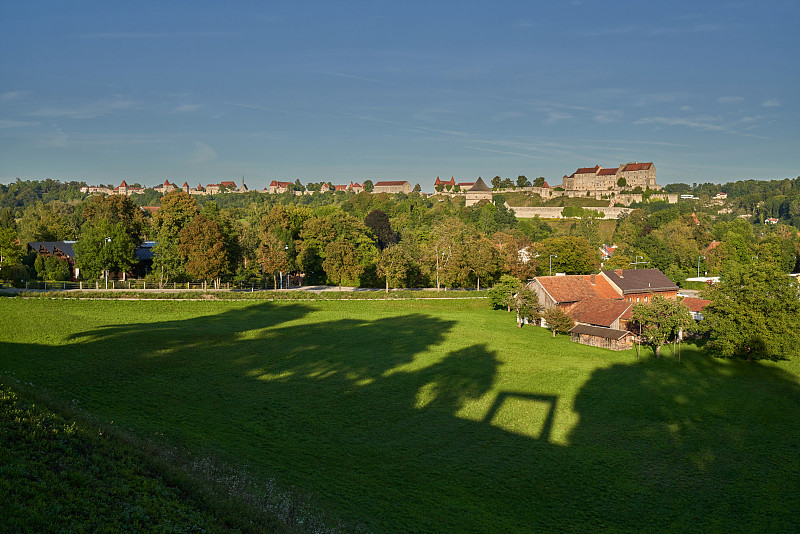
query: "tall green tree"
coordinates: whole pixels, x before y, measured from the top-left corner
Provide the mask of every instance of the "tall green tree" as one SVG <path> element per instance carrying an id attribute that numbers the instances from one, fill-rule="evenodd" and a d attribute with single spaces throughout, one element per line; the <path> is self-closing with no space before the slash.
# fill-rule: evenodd
<path id="1" fill-rule="evenodd" d="M 198 213 L 198 206 L 196 200 L 190 195 L 182 191 L 173 191 L 161 198 L 161 208 L 153 215 L 152 228 L 153 236 L 156 242 L 153 248 L 153 268 L 159 279 L 159 284 L 162 288 L 171 279 L 181 278 L 186 275 L 185 258 L 178 247 L 181 233 Z"/>
<path id="2" fill-rule="evenodd" d="M 721 274 L 721 280 L 707 289 L 703 296 L 713 302 L 703 310 L 703 323 L 709 333 L 710 339 L 707 346 L 716 355 L 722 357 L 739 357 L 750 361 L 760 359 L 780 360 L 795 355 L 800 344 L 800 302 L 797 282 L 771 263 L 759 262 L 751 264 L 730 263 Z"/>
<path id="3" fill-rule="evenodd" d="M 356 251 L 350 243 L 344 240 L 337 240 L 328 244 L 325 249 L 325 259 L 323 262 L 323 267 L 330 278 L 338 282 L 339 291 L 341 291 L 343 279 L 356 280 L 363 270 L 363 266 L 359 263 Z"/>
<path id="4" fill-rule="evenodd" d="M 274 288 L 277 288 L 277 283 L 276 272 L 285 272 L 289 270 L 290 264 L 288 253 L 288 245 L 271 231 L 266 231 L 261 237 L 257 258 L 260 266 L 263 273 L 273 275 Z"/>
<path id="5" fill-rule="evenodd" d="M 76 265 L 80 270 L 82 278 L 100 278 L 105 271 L 126 273 L 138 261 L 135 252 L 139 240 L 132 237 L 128 232 L 124 223 L 120 222 L 112 223 L 105 220 L 100 220 L 95 223 L 88 223 L 84 224 L 79 238 L 73 247 L 75 254 Z"/>
<path id="6" fill-rule="evenodd" d="M 379 209 L 374 209 L 365 217 L 364 222 L 365 226 L 371 230 L 377 239 L 378 247 L 382 250 L 396 243 L 397 237 L 391 226 L 388 215 L 383 211 Z"/>
<path id="7" fill-rule="evenodd" d="M 5 267 L 9 267 L 20 263 L 23 255 L 22 248 L 18 241 L 16 231 L 11 228 L 0 228 L 0 268 Z"/>
<path id="8" fill-rule="evenodd" d="M 141 238 L 145 225 L 145 218 L 143 212 L 133 201 L 130 197 L 119 195 L 93 197 L 84 204 L 82 214 L 88 223 L 96 224 L 100 221 L 105 221 L 112 224 L 121 223 L 132 238 L 137 241 Z"/>
<path id="9" fill-rule="evenodd" d="M 495 275 L 499 269 L 499 254 L 494 244 L 486 236 L 474 236 L 471 240 L 466 243 L 466 263 L 472 273 L 476 278 L 477 282 L 477 290 L 480 290 L 481 279 L 487 280 Z"/>
<path id="10" fill-rule="evenodd" d="M 657 294 L 647 303 L 639 303 L 634 305 L 632 311 L 632 320 L 639 325 L 638 329 L 641 338 L 644 343 L 652 347 L 657 358 L 661 357 L 661 348 L 672 339 L 677 339 L 682 332 L 692 329 L 695 323 L 688 308 L 682 304 L 665 298 Z"/>
<path id="11" fill-rule="evenodd" d="M 548 275 L 550 271 L 550 257 L 552 254 L 552 273 L 563 272 L 567 274 L 587 274 L 597 270 L 599 266 L 599 252 L 590 245 L 588 239 L 582 236 L 549 237 L 541 242 L 539 268 L 540 275 Z"/>
<path id="12" fill-rule="evenodd" d="M 490 304 L 495 309 L 506 308 L 510 313 L 513 303 L 513 298 L 523 287 L 522 282 L 514 276 L 504 274 L 496 284 L 488 291 Z"/>
<path id="13" fill-rule="evenodd" d="M 180 232 L 179 248 L 182 258 L 186 261 L 185 268 L 189 275 L 207 282 L 213 281 L 215 288 L 219 288 L 221 277 L 229 272 L 230 264 L 225 245 L 224 235 L 217 221 L 207 218 L 203 215 L 198 215 Z"/>
<path id="14" fill-rule="evenodd" d="M 382 250 L 378 259 L 377 268 L 377 274 L 385 279 L 386 294 L 388 293 L 390 286 L 394 288 L 406 286 L 407 274 L 412 264 L 412 260 L 410 256 L 403 247 L 396 245 L 392 245 Z"/>

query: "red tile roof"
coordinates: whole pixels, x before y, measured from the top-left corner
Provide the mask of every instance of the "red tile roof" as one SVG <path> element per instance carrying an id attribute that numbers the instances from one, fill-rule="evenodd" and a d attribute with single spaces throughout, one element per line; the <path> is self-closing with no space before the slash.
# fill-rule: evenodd
<path id="1" fill-rule="evenodd" d="M 578 322 L 599 326 L 609 327 L 622 316 L 632 307 L 632 303 L 622 300 L 598 298 L 588 298 L 577 303 L 568 313 Z"/>
<path id="2" fill-rule="evenodd" d="M 629 163 L 625 165 L 622 169 L 624 171 L 631 171 L 648 170 L 653 167 L 653 162 L 644 163 L 640 163 L 636 162 L 634 163 Z"/>
<path id="3" fill-rule="evenodd" d="M 623 294 L 632 293 L 678 291 L 678 286 L 667 277 L 659 270 L 659 269 L 653 268 L 652 269 L 616 270 L 608 270 L 602 271 L 602 274 L 623 291 Z"/>
<path id="4" fill-rule="evenodd" d="M 236 188 L 236 186 L 235 182 L 231 181 L 222 181 L 221 183 L 220 181 L 220 186 Z"/>
<path id="5" fill-rule="evenodd" d="M 712 302 L 712 301 L 706 299 L 690 297 L 686 297 L 680 302 L 688 307 L 690 311 L 697 313 L 702 312 L 703 308 Z"/>
<path id="6" fill-rule="evenodd" d="M 602 168 L 604 169 L 600 169 L 597 173 L 599 175 L 616 175 L 616 174 L 618 170 L 617 168 Z"/>
<path id="7" fill-rule="evenodd" d="M 125 180 L 123 179 L 122 183 L 120 184 L 119 188 L 125 187 L 129 187 L 128 186 Z"/>
<path id="8" fill-rule="evenodd" d="M 597 172 L 600 168 L 600 167 L 601 166 L 597 165 L 595 167 L 589 168 L 580 168 L 573 174 L 593 174 Z"/>
<path id="9" fill-rule="evenodd" d="M 568 275 L 566 276 L 557 276 L 537 277 L 536 279 L 556 303 L 566 303 L 595 298 L 617 299 L 622 298 L 603 277 L 598 275 L 594 275 L 594 285 L 592 281 L 592 275 Z"/>
<path id="10" fill-rule="evenodd" d="M 374 186 L 394 186 L 403 185 L 409 182 L 405 181 L 381 181 L 375 183 Z M 451 183 L 449 182 L 443 182 L 446 183 Z"/>

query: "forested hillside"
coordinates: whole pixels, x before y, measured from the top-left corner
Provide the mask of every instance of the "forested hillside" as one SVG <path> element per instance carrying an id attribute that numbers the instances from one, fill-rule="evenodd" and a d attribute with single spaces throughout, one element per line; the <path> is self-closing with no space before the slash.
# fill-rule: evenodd
<path id="1" fill-rule="evenodd" d="M 26 242 L 75 240 L 76 262 L 86 280 L 100 276 L 103 271 L 124 272 L 136 264 L 135 248 L 146 240 L 155 241 L 153 267 L 146 275 L 156 284 L 190 280 L 267 280 L 277 284 L 277 273 L 303 273 L 305 283 L 349 284 L 373 287 L 473 287 L 490 285 L 504 273 L 524 280 L 537 275 L 559 272 L 574 274 L 595 272 L 601 268 L 657 267 L 680 284 L 693 275 L 718 275 L 724 263 L 770 262 L 786 272 L 796 271 L 800 247 L 800 178 L 762 182 L 750 180 L 723 184 L 669 184 L 666 190 L 696 196 L 673 205 L 658 201 L 633 205 L 634 210 L 615 222 L 597 220 L 590 209 L 568 222 L 516 218 L 504 203 L 508 195 L 496 194 L 493 201 L 465 207 L 463 197 L 337 192 L 302 194 L 227 193 L 197 197 L 177 191 L 163 196 L 148 188 L 143 196 L 88 196 L 80 193 L 81 182 L 20 181 L 0 187 L 0 264 L 3 278 L 64 278 L 72 275 L 53 259 L 46 261 L 24 253 Z M 601 245 L 617 245 L 611 258 L 601 257 Z M 513 193 L 514 204 L 526 202 L 525 193 Z M 148 210 L 139 209 L 147 201 Z"/>

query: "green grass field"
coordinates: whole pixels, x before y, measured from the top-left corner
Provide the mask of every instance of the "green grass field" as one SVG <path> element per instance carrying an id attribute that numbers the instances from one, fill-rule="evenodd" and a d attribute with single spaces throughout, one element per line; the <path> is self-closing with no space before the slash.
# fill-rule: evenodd
<path id="1" fill-rule="evenodd" d="M 535 327 L 517 329 L 510 313 L 488 310 L 486 301 L 183 302 L 169 301 L 91 301 L 0 299 L 0 383 L 20 382 L 146 439 L 164 439 L 180 449 L 242 467 L 253 477 L 308 494 L 326 515 L 379 532 L 506 532 L 571 531 L 670 532 L 800 532 L 795 500 L 800 493 L 800 361 L 753 363 L 712 359 L 684 345 L 681 363 L 669 355 L 662 359 L 584 347 Z"/>

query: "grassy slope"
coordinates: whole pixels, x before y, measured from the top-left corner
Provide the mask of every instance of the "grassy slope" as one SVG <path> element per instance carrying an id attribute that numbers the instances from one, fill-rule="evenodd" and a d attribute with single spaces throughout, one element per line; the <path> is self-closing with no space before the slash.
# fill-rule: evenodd
<path id="1" fill-rule="evenodd" d="M 180 446 L 246 465 L 253 475 L 311 492 L 326 511 L 378 531 L 461 531 L 612 530 L 797 531 L 800 521 L 785 498 L 800 492 L 800 420 L 800 366 L 797 361 L 761 364 L 714 360 L 685 349 L 682 363 L 582 347 L 537 328 L 516 329 L 511 315 L 487 310 L 485 301 L 317 302 L 274 303 L 212 302 L 117 302 L 2 299 L 0 303 L 0 370 L 79 406 L 104 421 L 112 421 L 145 437 L 162 434 Z"/>
<path id="2" fill-rule="evenodd" d="M 2 530 L 6 532 L 47 532 L 59 530 L 73 532 L 123 531 L 138 532 L 198 532 L 221 531 L 228 528 L 195 501 L 148 469 L 139 452 L 116 440 L 105 437 L 94 427 L 69 422 L 41 407 L 20 399 L 8 388 L 0 386 L 0 483 Z"/>

